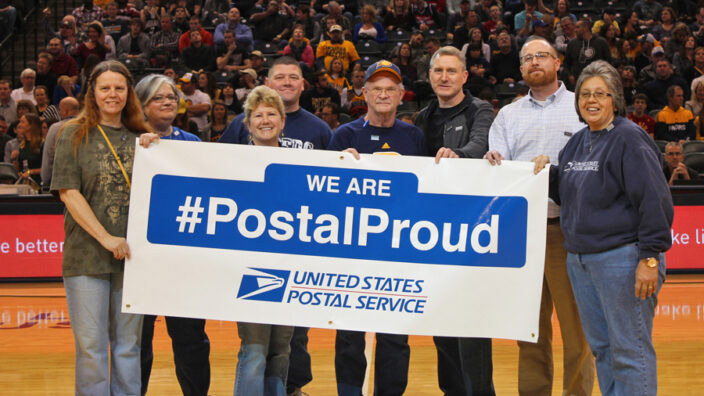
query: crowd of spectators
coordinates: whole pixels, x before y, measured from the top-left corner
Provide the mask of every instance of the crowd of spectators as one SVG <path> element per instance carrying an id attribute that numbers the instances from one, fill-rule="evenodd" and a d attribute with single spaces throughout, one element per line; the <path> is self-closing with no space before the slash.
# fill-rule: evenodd
<path id="1" fill-rule="evenodd" d="M 131 93 L 136 82 L 142 103 L 133 92 L 118 113 L 110 100 L 100 102 L 115 131 L 122 126 L 123 111 L 130 116 L 132 134 L 153 128 L 194 140 L 260 144 L 256 134 L 262 130 L 275 131 L 268 144 L 289 147 L 374 152 L 381 143 L 375 134 L 365 139 L 371 146 L 339 143 L 370 132 L 395 130 L 412 141 L 399 154 L 444 156 L 504 159 L 496 147 L 502 130 L 525 140 L 533 151 L 552 143 L 555 153 L 569 140 L 574 148 L 588 134 L 552 127 L 571 115 L 575 89 L 580 87 L 577 113 L 572 115 L 574 131 L 586 122 L 591 131 L 609 131 L 624 124 L 634 143 L 653 148 L 659 140 L 665 161 L 661 171 L 670 185 L 697 179 L 704 168 L 704 153 L 699 170 L 688 166 L 685 155 L 690 146 L 704 152 L 704 102 L 704 1 L 672 0 L 666 4 L 652 0 L 590 1 L 572 5 L 566 0 L 391 0 L 259 0 L 244 0 L 234 4 L 226 0 L 87 0 L 59 21 L 57 32 L 50 24 L 51 8 L 44 9 L 47 41 L 34 62 L 17 76 L 0 79 L 0 152 L 28 182 L 48 188 L 54 156 L 58 157 L 54 181 L 70 213 L 76 198 L 60 165 L 69 151 L 56 144 L 60 126 L 72 117 L 80 117 L 66 130 L 87 132 L 94 118 L 101 87 Z M 478 376 L 484 380 L 459 386 L 491 389 L 491 342 L 485 339 L 437 340 L 440 388 Z M 363 378 L 362 333 L 338 332 L 336 356 L 357 356 L 351 359 L 336 358 L 338 389 L 356 389 L 357 376 Z M 402 362 L 389 371 L 380 364 L 374 378 L 389 377 L 378 382 L 395 387 L 407 377 L 407 338 L 377 334 L 397 347 Z M 243 348 L 239 355 L 238 377 L 266 355 L 256 351 L 263 342 L 252 335 L 263 331 L 261 327 L 240 326 Z M 268 96 L 278 107 L 273 124 L 249 131 L 251 107 L 260 95 Z M 292 338 L 291 368 L 306 368 L 307 328 L 288 328 L 284 338 Z M 536 352 L 522 344 L 523 356 L 550 356 L 550 333 L 542 328 Z M 17 17 L 12 6 L 0 0 L 2 29 L 15 29 L 7 19 Z M 629 122 L 601 123 L 627 107 Z M 581 355 L 587 346 L 583 341 L 571 360 L 590 365 Z M 301 395 L 302 384 L 294 384 L 289 374 L 289 395 Z M 162 93 L 145 89 L 154 78 L 161 79 Z M 534 372 L 544 371 L 551 389 L 552 373 L 530 362 Z M 541 321 L 549 322 L 553 307 L 546 304 Z M 80 282 L 67 283 L 68 297 L 77 291 Z M 519 366 L 519 388 L 526 385 L 526 373 Z M 615 104 L 605 112 L 598 104 L 603 100 Z M 119 245 L 113 253 L 117 260 L 126 256 Z M 532 96 L 499 111 L 502 107 L 528 94 Z M 458 364 L 463 372 L 447 373 L 451 365 Z M 386 74 L 369 83 L 378 68 Z M 529 101 L 541 109 L 521 110 Z M 558 231 L 557 216 L 547 220 Z M 584 375 L 587 390 L 593 387 L 588 375 Z M 143 105 L 149 127 L 137 107 Z M 569 285 L 565 272 L 561 281 L 549 281 Z M 659 173 L 659 164 L 651 160 L 652 169 Z M 504 157 L 511 160 L 526 160 L 530 157 Z M 575 326 L 575 305 L 570 322 Z M 625 161 L 623 155 L 608 160 Z M 170 116 L 160 118 L 158 109 Z M 569 238 L 580 233 L 570 229 Z M 562 247 L 557 238 L 552 245 Z"/>
<path id="2" fill-rule="evenodd" d="M 182 97 L 177 124 L 205 140 L 217 140 L 225 124 L 242 112 L 242 105 L 253 88 L 264 83 L 269 65 L 279 56 L 288 55 L 299 61 L 304 73 L 306 90 L 301 98 L 302 107 L 320 117 L 342 124 L 367 112 L 361 82 L 365 67 L 380 59 L 389 59 L 400 68 L 406 92 L 399 112 L 410 119 L 434 96 L 428 80 L 429 60 L 436 50 L 445 45 L 453 45 L 464 53 L 469 76 L 465 87 L 475 96 L 493 104 L 495 111 L 528 91 L 521 79 L 519 51 L 529 36 L 541 36 L 553 43 L 561 59 L 560 78 L 571 91 L 582 69 L 595 60 L 607 60 L 620 71 L 630 117 L 656 139 L 670 141 L 701 140 L 704 123 L 704 5 L 690 0 L 663 2 L 651 0 L 571 3 L 567 0 L 395 0 L 388 2 L 376 0 L 264 0 L 232 3 L 226 0 L 86 0 L 59 21 L 57 31 L 50 25 L 51 8 L 44 9 L 47 42 L 35 61 L 18 76 L 5 76 L 0 82 L 0 117 L 8 129 L 0 128 L 0 159 L 15 163 L 26 139 L 17 132 L 17 124 L 25 112 L 36 113 L 47 128 L 61 119 L 57 108 L 62 98 L 73 97 L 81 101 L 90 72 L 103 59 L 118 59 L 137 77 L 156 72 L 170 76 L 178 85 Z M 0 17 L 11 30 L 17 13 L 9 2 L 0 2 Z M 221 120 L 222 106 L 227 117 Z"/>

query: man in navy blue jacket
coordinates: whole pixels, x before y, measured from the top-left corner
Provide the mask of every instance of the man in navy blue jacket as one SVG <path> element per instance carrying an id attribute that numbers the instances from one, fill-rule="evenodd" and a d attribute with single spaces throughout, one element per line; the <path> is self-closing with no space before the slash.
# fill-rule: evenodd
<path id="1" fill-rule="evenodd" d="M 372 154 L 376 153 L 423 156 L 427 153 L 426 143 L 421 131 L 416 127 L 396 119 L 396 111 L 404 93 L 400 69 L 388 61 L 382 60 L 369 67 L 365 75 L 364 95 L 368 106 L 367 115 L 340 127 L 336 130 L 330 143 L 330 149 L 350 152 L 358 159 L 360 153 Z M 407 335 L 376 333 L 376 344 L 374 393 L 381 395 L 403 395 L 407 385 L 410 350 Z M 343 330 L 337 330 L 335 346 L 335 369 L 339 396 L 356 396 L 361 394 L 367 364 L 364 353 L 365 337 L 364 332 Z"/>
<path id="2" fill-rule="evenodd" d="M 396 112 L 404 92 L 401 74 L 397 66 L 386 60 L 381 60 L 368 68 L 365 75 L 364 95 L 368 108 L 368 113 L 363 117 L 339 127 L 332 136 L 329 149 L 347 151 L 359 159 L 359 153 L 371 154 L 375 153 L 422 156 L 427 155 L 426 139 L 419 128 L 396 119 Z M 407 335 L 376 333 L 375 378 L 374 390 L 375 395 L 400 395 L 404 393 L 407 383 L 410 352 Z M 338 330 L 335 345 L 335 365 L 338 395 L 343 396 L 361 395 L 367 361 L 364 355 L 364 333 L 356 331 Z M 459 157 L 451 150 L 442 148 L 442 153 L 435 158 L 446 157 Z"/>

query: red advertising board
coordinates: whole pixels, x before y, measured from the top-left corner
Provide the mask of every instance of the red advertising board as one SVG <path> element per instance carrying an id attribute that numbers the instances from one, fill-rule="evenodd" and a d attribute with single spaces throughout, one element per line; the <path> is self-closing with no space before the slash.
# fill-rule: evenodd
<path id="1" fill-rule="evenodd" d="M 41 214 L 27 214 L 25 215 L 0 215 L 0 278 L 41 278 L 60 277 L 64 235 L 63 226 L 63 215 Z M 675 215 L 672 231 L 673 241 L 672 248 L 666 253 L 667 269 L 684 270 L 704 270 L 704 206 L 677 206 L 675 208 Z"/>
<path id="2" fill-rule="evenodd" d="M 704 206 L 675 206 L 675 213 L 672 231 L 672 247 L 666 254 L 667 269 L 704 269 Z"/>
<path id="3" fill-rule="evenodd" d="M 26 215 L 0 215 L 0 278 L 34 278 L 61 277 L 61 264 L 64 238 L 63 221 L 63 215 L 36 214 Z"/>

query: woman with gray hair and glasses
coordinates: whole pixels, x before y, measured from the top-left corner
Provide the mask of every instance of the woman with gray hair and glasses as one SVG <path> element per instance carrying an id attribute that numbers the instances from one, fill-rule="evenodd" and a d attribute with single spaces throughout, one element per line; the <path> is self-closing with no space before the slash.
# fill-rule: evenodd
<path id="1" fill-rule="evenodd" d="M 658 292 L 665 278 L 665 252 L 671 245 L 671 228 L 673 216 L 673 204 L 667 184 L 662 174 L 662 161 L 659 149 L 643 129 L 624 117 L 625 104 L 619 73 L 607 62 L 595 61 L 583 70 L 576 84 L 575 106 L 580 117 L 588 126 L 574 135 L 559 154 L 559 165 L 550 168 L 550 196 L 561 205 L 560 218 L 567 252 L 567 266 L 585 335 L 595 356 L 600 389 L 603 395 L 657 395 L 656 356 L 652 341 L 652 326 Z M 550 159 L 542 154 L 534 159 L 536 173 L 543 169 Z"/>
<path id="2" fill-rule="evenodd" d="M 172 340 L 172 345 L 176 375 L 184 395 L 206 395 L 209 389 L 210 379 L 209 353 L 210 349 L 209 340 L 204 328 L 206 321 L 202 319 L 171 317 L 165 317 L 167 331 Z M 163 75 L 152 74 L 143 78 L 135 87 L 135 91 L 143 106 L 143 111 L 147 122 L 161 139 L 191 141 L 200 141 L 199 137 L 171 125 L 177 114 L 179 103 L 179 96 L 173 80 Z M 144 315 L 141 344 L 141 394 L 146 395 L 154 356 L 153 355 L 152 343 L 156 316 L 150 315 Z"/>
<path id="3" fill-rule="evenodd" d="M 184 131 L 172 125 L 177 114 L 179 106 L 180 100 L 179 92 L 174 83 L 173 80 L 163 75 L 152 74 L 145 77 L 135 86 L 135 90 L 142 103 L 145 116 L 148 122 L 154 129 L 161 139 L 192 141 L 201 141 L 198 137 L 193 134 Z"/>

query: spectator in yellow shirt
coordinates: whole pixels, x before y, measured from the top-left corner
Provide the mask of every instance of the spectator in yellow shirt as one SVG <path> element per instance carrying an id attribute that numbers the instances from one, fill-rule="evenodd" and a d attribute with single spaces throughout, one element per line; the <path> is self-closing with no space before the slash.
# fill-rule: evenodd
<path id="1" fill-rule="evenodd" d="M 347 72 L 354 63 L 360 59 L 353 42 L 342 39 L 343 30 L 340 25 L 333 25 L 330 29 L 330 39 L 321 42 L 318 46 L 316 52 L 316 63 L 319 69 L 323 67 L 329 70 L 332 59 L 337 58 L 341 58 L 343 65 L 343 71 Z"/>

